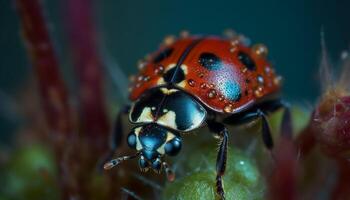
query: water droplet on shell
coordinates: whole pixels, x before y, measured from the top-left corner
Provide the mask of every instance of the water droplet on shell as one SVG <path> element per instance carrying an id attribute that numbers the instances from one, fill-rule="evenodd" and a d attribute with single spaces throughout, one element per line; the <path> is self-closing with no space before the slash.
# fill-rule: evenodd
<path id="1" fill-rule="evenodd" d="M 209 96 L 207 97 L 211 99 L 216 97 L 217 93 L 216 90 L 212 89 L 210 91 L 209 89 L 207 96 Z"/>
<path id="2" fill-rule="evenodd" d="M 196 86 L 195 85 L 195 81 L 193 79 L 189 79 L 188 82 L 188 84 L 192 87 Z"/>

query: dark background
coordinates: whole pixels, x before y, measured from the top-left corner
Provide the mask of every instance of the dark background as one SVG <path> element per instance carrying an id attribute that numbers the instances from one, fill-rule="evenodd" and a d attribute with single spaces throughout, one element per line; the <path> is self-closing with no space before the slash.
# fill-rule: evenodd
<path id="1" fill-rule="evenodd" d="M 318 65 L 320 54 L 320 32 L 323 26 L 326 41 L 331 57 L 335 63 L 339 58 L 341 51 L 348 49 L 350 41 L 350 0 L 297 0 L 283 1 L 279 0 L 213 1 L 206 0 L 198 1 L 179 0 L 173 1 L 129 1 L 101 0 L 96 2 L 96 21 L 98 22 L 100 39 L 103 48 L 101 54 L 106 55 L 118 64 L 123 72 L 128 75 L 136 71 L 136 61 L 147 53 L 156 49 L 165 35 L 172 34 L 178 34 L 181 30 L 186 29 L 195 34 L 221 34 L 225 29 L 230 28 L 246 35 L 254 42 L 264 42 L 269 48 L 271 60 L 277 70 L 284 78 L 284 94 L 290 101 L 303 103 L 308 102 L 313 103 L 319 94 Z M 0 141 L 12 135 L 20 123 L 11 114 L 11 100 L 32 76 L 31 66 L 28 61 L 20 33 L 17 17 L 12 0 L 0 0 Z M 46 10 L 46 15 L 50 23 L 50 30 L 56 44 L 56 48 L 62 64 L 66 80 L 73 86 L 71 65 L 68 59 L 66 38 L 63 32 L 62 24 L 64 12 L 64 5 L 58 0 L 47 0 L 42 2 Z M 111 79 L 107 74 L 106 79 Z"/>

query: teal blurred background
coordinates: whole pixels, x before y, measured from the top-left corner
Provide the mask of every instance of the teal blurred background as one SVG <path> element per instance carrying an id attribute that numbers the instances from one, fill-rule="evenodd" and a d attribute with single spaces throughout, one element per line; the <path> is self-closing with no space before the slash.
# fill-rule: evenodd
<path id="1" fill-rule="evenodd" d="M 271 60 L 277 70 L 284 78 L 284 94 L 288 100 L 295 102 L 314 102 L 319 93 L 318 78 L 318 65 L 320 54 L 320 31 L 323 26 L 326 37 L 326 41 L 331 57 L 335 61 L 339 60 L 340 52 L 349 48 L 350 38 L 350 0 L 298 0 L 282 1 L 278 0 L 214 1 L 205 0 L 199 1 L 186 1 L 182 0 L 172 1 L 129 1 L 101 0 L 96 2 L 96 19 L 98 23 L 100 39 L 103 49 L 102 53 L 115 61 L 124 73 L 128 75 L 136 71 L 136 61 L 147 53 L 156 50 L 163 37 L 169 34 L 178 34 L 181 30 L 186 29 L 195 34 L 221 34 L 225 29 L 230 28 L 247 36 L 254 42 L 263 42 L 269 47 Z M 21 122 L 16 116 L 11 114 L 11 98 L 22 88 L 32 76 L 32 70 L 27 58 L 22 39 L 21 39 L 17 16 L 12 1 L 6 0 L 0 0 L 0 96 L 0 141 L 5 142 L 15 132 L 16 128 Z M 63 29 L 64 5 L 58 0 L 47 0 L 42 2 L 46 10 L 46 15 L 50 23 L 50 30 L 55 41 L 58 55 L 63 66 L 62 69 L 69 84 L 74 87 L 71 65 L 66 49 L 67 45 Z M 112 89 L 113 96 L 118 96 L 118 91 Z M 106 79 L 110 79 L 110 76 L 106 75 Z"/>

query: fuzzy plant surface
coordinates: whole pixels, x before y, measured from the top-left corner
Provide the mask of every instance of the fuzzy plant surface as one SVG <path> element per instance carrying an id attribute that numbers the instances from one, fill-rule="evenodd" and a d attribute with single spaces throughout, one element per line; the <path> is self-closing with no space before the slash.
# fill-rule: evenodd
<path id="1" fill-rule="evenodd" d="M 163 199 L 179 200 L 192 199 L 211 200 L 217 198 L 215 184 L 216 170 L 215 163 L 216 165 L 217 147 L 215 141 L 212 137 L 204 138 L 198 138 L 204 135 L 211 135 L 209 132 L 205 133 L 201 131 L 193 136 L 184 136 L 185 142 L 188 141 L 186 145 L 191 147 L 184 150 L 174 162 L 174 166 L 178 172 L 178 177 L 173 183 L 166 183 L 163 193 Z M 252 151 L 249 146 L 238 148 L 236 144 L 241 142 L 235 142 L 233 138 L 237 137 L 236 133 L 248 135 L 243 140 L 260 140 L 260 135 L 253 135 L 249 133 L 253 129 L 258 129 L 253 131 L 259 133 L 259 122 L 252 128 L 244 129 L 239 132 L 231 131 L 227 156 L 227 160 L 226 171 L 223 179 L 226 199 L 250 200 L 257 199 L 266 199 L 267 185 L 266 175 L 271 172 L 263 167 L 272 163 L 272 158 L 270 154 L 263 145 L 256 145 L 254 150 Z M 306 109 L 294 105 L 292 109 L 293 127 L 297 133 L 308 123 L 309 113 Z M 279 130 L 282 114 L 282 110 L 270 115 L 269 120 L 275 140 L 279 139 Z M 265 165 L 260 163 L 261 159 Z"/>
<path id="2" fill-rule="evenodd" d="M 209 148 L 200 148 L 197 152 L 193 152 L 186 158 L 187 162 L 183 163 L 183 170 L 188 171 L 185 175 L 174 182 L 167 184 L 163 192 L 163 199 L 179 200 L 192 199 L 211 200 L 216 198 L 215 180 L 216 174 L 215 166 L 216 156 L 216 151 L 212 151 L 215 147 Z M 223 180 L 227 199 L 235 199 L 239 200 L 250 199 L 264 199 L 263 196 L 265 190 L 263 178 L 257 168 L 256 162 L 243 152 L 235 148 L 228 148 L 228 156 L 226 173 Z"/>
<path id="3" fill-rule="evenodd" d="M 57 167 L 55 166 L 53 154 L 50 149 L 41 145 L 29 145 L 21 147 L 13 152 L 11 158 L 3 168 L 3 172 L 0 182 L 2 186 L 0 192 L 3 196 L 4 199 L 59 199 L 59 193 L 58 186 L 56 182 Z"/>

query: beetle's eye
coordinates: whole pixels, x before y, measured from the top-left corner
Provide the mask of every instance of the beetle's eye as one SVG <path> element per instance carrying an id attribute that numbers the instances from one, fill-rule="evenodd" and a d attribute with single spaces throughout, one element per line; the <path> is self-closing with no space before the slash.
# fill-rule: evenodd
<path id="1" fill-rule="evenodd" d="M 165 147 L 163 148 L 165 148 L 165 152 L 167 155 L 174 156 L 178 154 L 181 149 L 182 143 L 181 144 L 181 139 L 179 138 L 175 138 L 166 143 Z"/>
<path id="2" fill-rule="evenodd" d="M 129 134 L 127 138 L 127 142 L 129 147 L 135 149 L 136 149 L 136 136 L 134 132 L 133 132 L 129 133 Z"/>

